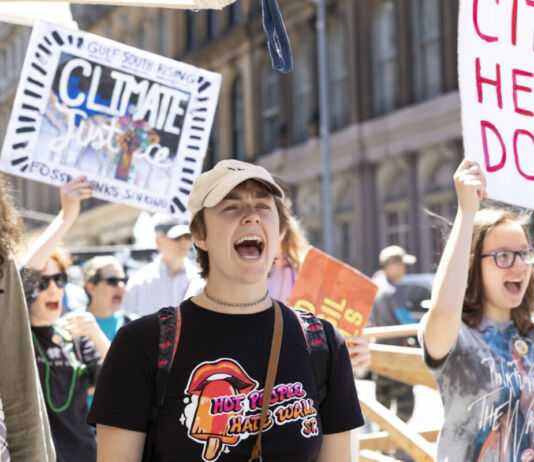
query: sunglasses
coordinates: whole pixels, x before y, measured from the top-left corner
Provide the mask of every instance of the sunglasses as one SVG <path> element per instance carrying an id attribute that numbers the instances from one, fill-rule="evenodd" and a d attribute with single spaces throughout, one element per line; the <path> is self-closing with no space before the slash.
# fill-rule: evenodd
<path id="1" fill-rule="evenodd" d="M 117 277 L 109 277 L 107 278 L 99 278 L 95 279 L 94 284 L 96 284 L 101 281 L 103 281 L 108 285 L 113 287 L 117 287 L 120 283 L 126 284 L 128 280 L 126 277 L 121 277 L 123 278 Z"/>
<path id="2" fill-rule="evenodd" d="M 64 288 L 68 280 L 67 274 L 63 272 L 50 275 L 41 275 L 37 288 L 38 288 L 38 291 L 42 291 L 47 290 L 49 286 L 51 281 L 53 280 L 57 288 L 60 289 Z"/>

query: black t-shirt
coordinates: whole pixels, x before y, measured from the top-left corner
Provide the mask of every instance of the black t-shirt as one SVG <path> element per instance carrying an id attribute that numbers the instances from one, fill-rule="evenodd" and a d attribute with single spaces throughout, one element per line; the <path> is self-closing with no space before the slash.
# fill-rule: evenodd
<path id="1" fill-rule="evenodd" d="M 165 400 L 161 410 L 155 437 L 154 462 L 188 462 L 197 460 L 227 462 L 248 461 L 255 441 L 261 412 L 261 395 L 264 385 L 274 322 L 274 307 L 259 313 L 228 315 L 204 309 L 188 300 L 182 303 L 182 328 Z M 314 461 L 319 454 L 323 433 L 337 433 L 355 428 L 363 424 L 347 348 L 342 335 L 329 324 L 325 323 L 332 356 L 327 396 L 317 413 L 317 392 L 303 332 L 294 313 L 282 304 L 284 328 L 278 369 L 270 407 L 270 425 L 262 433 L 263 461 L 290 462 Z M 113 341 L 102 368 L 88 420 L 92 425 L 101 424 L 142 432 L 148 431 L 158 351 L 159 325 L 156 313 L 136 320 L 121 328 Z"/>
<path id="2" fill-rule="evenodd" d="M 52 435 L 57 455 L 57 462 L 96 462 L 96 443 L 93 431 L 86 422 L 87 414 L 87 397 L 88 387 L 93 386 L 96 379 L 96 375 L 100 367 L 100 357 L 93 343 L 86 337 L 76 337 L 71 341 L 66 341 L 56 332 L 52 326 L 40 327 L 32 327 L 32 331 L 37 339 L 38 344 L 50 366 L 50 373 L 47 386 L 46 372 L 47 366 L 34 341 L 34 346 L 41 385 L 45 399 Z M 72 387 L 74 364 L 74 360 L 83 370 L 78 373 L 73 387 Z M 69 406 L 61 410 L 68 403 L 71 386 L 72 396 Z M 62 412 L 55 412 L 50 406 L 50 401 L 55 408 Z"/>

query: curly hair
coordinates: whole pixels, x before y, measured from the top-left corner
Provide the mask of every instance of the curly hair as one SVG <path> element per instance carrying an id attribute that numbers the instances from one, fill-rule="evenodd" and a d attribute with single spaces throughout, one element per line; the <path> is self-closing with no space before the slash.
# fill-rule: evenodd
<path id="1" fill-rule="evenodd" d="M 15 252 L 17 247 L 23 239 L 25 229 L 23 221 L 15 207 L 11 189 L 5 174 L 0 174 L 0 278 L 2 278 L 4 273 L 2 268 L 8 255 Z"/>
<path id="2" fill-rule="evenodd" d="M 481 266 L 481 258 L 483 243 L 485 238 L 492 229 L 505 222 L 517 223 L 521 226 L 530 246 L 532 242 L 528 227 L 532 214 L 525 212 L 516 213 L 509 209 L 492 207 L 478 211 L 475 217 L 468 273 L 468 282 L 463 305 L 462 320 L 471 327 L 477 327 L 481 322 L 483 315 L 484 294 L 483 289 Z M 534 311 L 534 272 L 532 272 L 524 297 L 520 305 L 511 311 L 512 318 L 522 335 L 528 335 L 534 326 L 531 315 Z"/>

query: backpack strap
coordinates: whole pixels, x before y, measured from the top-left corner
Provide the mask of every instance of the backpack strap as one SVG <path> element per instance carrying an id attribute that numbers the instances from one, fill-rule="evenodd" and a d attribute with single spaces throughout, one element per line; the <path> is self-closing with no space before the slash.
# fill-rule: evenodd
<path id="1" fill-rule="evenodd" d="M 150 462 L 152 455 L 155 433 L 159 412 L 163 404 L 165 398 L 170 375 L 170 372 L 179 340 L 181 329 L 181 311 L 180 307 L 165 307 L 158 310 L 159 332 L 158 358 L 155 379 L 154 396 L 149 423 L 149 428 L 146 437 L 143 455 L 142 462 Z"/>
<path id="2" fill-rule="evenodd" d="M 293 308 L 293 311 L 298 319 L 304 335 L 312 364 L 312 368 L 317 389 L 318 395 L 318 403 L 320 407 L 326 398 L 330 371 L 330 349 L 322 321 L 312 313 L 308 311 Z"/>

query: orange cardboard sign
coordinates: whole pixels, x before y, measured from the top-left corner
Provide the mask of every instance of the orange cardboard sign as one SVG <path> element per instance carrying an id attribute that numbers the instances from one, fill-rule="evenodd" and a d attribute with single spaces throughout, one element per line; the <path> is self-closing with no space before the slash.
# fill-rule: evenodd
<path id="1" fill-rule="evenodd" d="M 296 308 L 309 310 L 319 317 L 327 320 L 339 329 L 346 336 L 358 336 L 364 328 L 373 306 L 375 296 L 378 288 L 370 279 L 355 269 L 324 253 L 313 247 L 310 247 L 299 272 L 296 282 L 289 299 L 288 304 Z"/>

